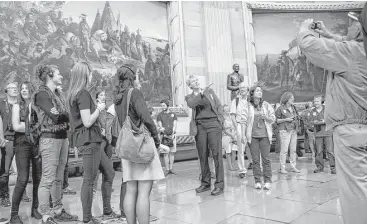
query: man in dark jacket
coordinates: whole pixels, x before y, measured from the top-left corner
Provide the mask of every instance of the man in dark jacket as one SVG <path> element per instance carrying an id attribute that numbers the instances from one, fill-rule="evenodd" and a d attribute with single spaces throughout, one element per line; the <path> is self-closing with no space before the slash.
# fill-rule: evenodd
<path id="1" fill-rule="evenodd" d="M 216 180 L 214 185 L 215 187 L 211 194 L 215 196 L 223 193 L 224 185 L 224 176 L 222 156 L 222 133 L 224 117 L 223 114 L 223 107 L 219 99 L 211 88 L 207 87 L 203 90 L 200 87 L 200 83 L 197 77 L 191 75 L 187 81 L 187 85 L 194 91 L 185 97 L 188 107 L 192 109 L 192 120 L 190 124 L 190 135 L 195 136 L 196 144 L 200 160 L 201 172 L 201 186 L 195 190 L 199 193 L 206 191 L 211 190 L 211 177 L 208 159 L 209 155 L 209 150 L 211 150 L 215 165 Z"/>
<path id="2" fill-rule="evenodd" d="M 237 97 L 239 88 L 239 84 L 244 81 L 244 76 L 238 73 L 240 68 L 238 64 L 234 64 L 233 66 L 233 70 L 234 72 L 228 75 L 227 78 L 227 89 L 231 91 L 231 101 Z"/>

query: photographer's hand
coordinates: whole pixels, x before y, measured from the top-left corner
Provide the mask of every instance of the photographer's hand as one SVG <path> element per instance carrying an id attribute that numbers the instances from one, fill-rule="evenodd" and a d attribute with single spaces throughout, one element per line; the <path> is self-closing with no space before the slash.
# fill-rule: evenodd
<path id="1" fill-rule="evenodd" d="M 320 34 L 322 36 L 326 38 L 330 38 L 329 39 L 333 38 L 333 34 L 327 29 L 323 22 L 324 21 L 317 21 L 318 26 L 317 29 L 314 30 L 315 32 Z"/>

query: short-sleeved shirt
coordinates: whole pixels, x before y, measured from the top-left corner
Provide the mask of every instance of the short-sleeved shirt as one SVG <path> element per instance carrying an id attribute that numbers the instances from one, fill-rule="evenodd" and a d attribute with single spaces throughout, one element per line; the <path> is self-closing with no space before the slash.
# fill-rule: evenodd
<path id="1" fill-rule="evenodd" d="M 96 121 L 92 126 L 88 128 L 84 126 L 81 116 L 80 112 L 81 110 L 90 109 L 90 113 L 92 114 L 95 112 L 96 108 L 95 104 L 90 94 L 87 90 L 83 89 L 83 90 L 79 91 L 77 95 L 70 108 L 71 114 L 71 124 L 74 130 L 72 134 L 71 141 L 72 146 L 75 147 L 81 146 L 90 143 L 95 143 L 102 142 L 101 130 Z"/>
<path id="2" fill-rule="evenodd" d="M 324 130 L 326 129 L 326 124 L 320 124 L 316 125 L 315 123 L 314 128 L 315 137 L 322 137 L 331 136 L 332 134 L 332 133 L 329 129 L 329 131 Z M 318 112 L 316 108 L 314 108 L 311 110 L 312 122 L 317 121 L 324 120 L 324 106 L 320 112 Z"/>
<path id="3" fill-rule="evenodd" d="M 172 135 L 173 133 L 173 129 L 174 121 L 177 121 L 177 117 L 174 113 L 170 112 L 167 113 L 163 111 L 162 112 L 158 114 L 157 118 L 157 122 L 161 122 L 163 127 L 164 128 L 165 128 L 164 134 L 167 135 Z"/>

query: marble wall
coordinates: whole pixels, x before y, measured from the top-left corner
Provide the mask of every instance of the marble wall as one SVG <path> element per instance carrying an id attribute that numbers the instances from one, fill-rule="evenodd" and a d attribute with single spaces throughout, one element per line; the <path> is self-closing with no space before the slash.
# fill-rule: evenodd
<path id="1" fill-rule="evenodd" d="M 197 75 L 204 81 L 206 85 L 212 84 L 212 87 L 216 92 L 223 104 L 230 104 L 230 93 L 227 89 L 226 85 L 227 75 L 232 72 L 232 65 L 237 62 L 240 66 L 240 73 L 244 75 L 246 81 L 249 85 L 256 81 L 256 70 L 252 65 L 248 63 L 247 57 L 254 57 L 252 50 L 254 50 L 253 42 L 248 35 L 253 30 L 249 20 L 245 22 L 251 13 L 244 2 L 231 2 L 221 1 L 219 2 L 171 2 L 170 17 L 178 11 L 180 15 L 180 20 L 175 25 L 173 22 L 171 26 L 180 26 L 181 34 L 180 40 L 181 58 L 180 76 L 173 77 L 173 84 L 183 82 L 179 89 L 175 95 L 175 105 L 185 104 L 182 96 L 191 92 L 186 86 L 184 81 L 188 75 Z M 171 28 L 170 38 L 175 40 L 174 33 Z M 175 60 L 171 58 L 173 65 Z M 172 55 L 180 55 L 178 54 L 172 53 Z"/>

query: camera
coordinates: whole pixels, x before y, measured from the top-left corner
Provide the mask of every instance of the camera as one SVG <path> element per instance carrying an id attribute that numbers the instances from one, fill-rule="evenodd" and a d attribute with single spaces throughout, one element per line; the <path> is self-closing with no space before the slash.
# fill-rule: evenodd
<path id="1" fill-rule="evenodd" d="M 311 25 L 311 29 L 315 30 L 316 29 L 320 29 L 321 26 L 319 22 L 313 22 Z"/>

